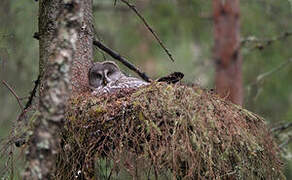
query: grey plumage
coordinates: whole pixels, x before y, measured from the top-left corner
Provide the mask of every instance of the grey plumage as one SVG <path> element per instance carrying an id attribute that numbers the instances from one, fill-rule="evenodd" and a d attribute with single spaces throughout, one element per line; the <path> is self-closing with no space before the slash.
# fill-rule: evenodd
<path id="1" fill-rule="evenodd" d="M 97 62 L 92 65 L 89 70 L 88 74 L 89 82 L 89 86 L 93 91 L 94 94 L 109 93 L 114 92 L 120 89 L 131 88 L 137 88 L 144 85 L 150 84 L 140 79 L 133 77 L 129 77 L 123 74 L 115 63 L 111 61 L 106 61 L 104 62 Z"/>

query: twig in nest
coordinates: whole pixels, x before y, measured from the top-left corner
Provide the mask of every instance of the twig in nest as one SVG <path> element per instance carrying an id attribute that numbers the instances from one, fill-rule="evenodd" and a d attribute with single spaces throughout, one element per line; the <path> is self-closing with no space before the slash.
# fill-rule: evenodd
<path id="1" fill-rule="evenodd" d="M 20 105 L 21 110 L 23 110 L 23 105 L 22 105 L 19 97 L 16 93 L 10 86 L 8 83 L 3 80 L 2 79 L 2 83 L 6 86 L 16 99 L 18 101 L 19 107 Z"/>
<path id="2" fill-rule="evenodd" d="M 134 5 L 130 4 L 127 0 L 120 0 L 124 3 L 131 9 L 132 9 L 137 16 L 142 20 L 144 24 L 147 28 L 153 35 L 160 45 L 164 50 L 172 61 L 174 62 L 174 60 L 171 53 L 169 51 L 164 45 L 158 36 L 155 32 L 149 25 L 145 19 L 139 12 Z"/>
<path id="3" fill-rule="evenodd" d="M 111 49 L 107 47 L 99 41 L 95 39 L 94 38 L 93 44 L 95 45 L 102 50 L 108 54 L 113 58 L 119 61 L 129 68 L 130 69 L 137 73 L 142 79 L 148 82 L 151 82 L 150 78 L 144 73 L 146 72 L 143 72 L 136 67 L 124 58 L 119 54 Z"/>
<path id="4" fill-rule="evenodd" d="M 157 80 L 157 82 L 166 82 L 170 84 L 174 84 L 181 80 L 184 76 L 184 74 L 180 72 L 175 72 L 173 73 L 172 73 L 166 76 L 162 77 Z"/>

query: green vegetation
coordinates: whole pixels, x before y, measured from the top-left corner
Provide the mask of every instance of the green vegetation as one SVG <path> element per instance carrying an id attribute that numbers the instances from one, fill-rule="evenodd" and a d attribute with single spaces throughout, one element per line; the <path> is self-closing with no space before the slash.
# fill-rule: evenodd
<path id="1" fill-rule="evenodd" d="M 197 83 L 206 88 L 213 88 L 213 74 L 212 49 L 213 45 L 212 28 L 212 2 L 204 0 L 176 0 L 159 1 L 155 0 L 133 1 L 172 53 L 176 60 L 175 64 L 170 61 L 154 39 L 137 17 L 129 10 L 119 10 L 119 7 L 125 7 L 117 1 L 116 10 L 113 5 L 113 1 L 105 0 L 94 0 L 94 4 L 100 6 L 94 13 L 96 33 L 99 38 L 110 47 L 116 50 L 146 71 L 153 79 L 174 71 L 181 71 L 186 75 L 184 81 L 188 83 Z M 245 108 L 265 118 L 269 126 L 281 122 L 292 122 L 292 87 L 291 83 L 292 67 L 291 63 L 285 67 L 269 76 L 255 86 L 251 85 L 260 74 L 271 71 L 277 66 L 291 58 L 292 36 L 278 40 L 261 50 L 254 48 L 255 43 L 249 43 L 242 47 L 243 65 L 243 73 L 245 92 Z M 20 97 L 26 97 L 33 87 L 33 81 L 37 79 L 38 73 L 38 42 L 32 38 L 33 33 L 37 32 L 38 4 L 33 1 L 18 1 L 2 0 L 0 10 L 0 79 L 8 82 Z M 286 32 L 292 32 L 292 8 L 290 0 L 242 0 L 241 5 L 241 30 L 242 38 L 253 36 L 261 40 L 272 39 Z M 18 105 L 15 99 L 5 87 L 1 84 L 0 89 L 0 140 L 7 135 L 12 124 L 20 112 Z M 292 164 L 290 152 L 292 152 L 292 143 L 284 152 L 287 179 L 292 179 Z M 107 59 L 111 59 L 95 48 L 95 60 L 103 60 L 104 55 Z M 130 72 L 125 67 L 125 71 Z"/>

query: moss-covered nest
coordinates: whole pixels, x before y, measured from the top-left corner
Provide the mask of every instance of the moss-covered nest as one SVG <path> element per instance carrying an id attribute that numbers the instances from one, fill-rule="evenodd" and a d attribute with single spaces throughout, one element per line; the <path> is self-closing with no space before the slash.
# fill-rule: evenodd
<path id="1" fill-rule="evenodd" d="M 222 99 L 213 93 L 196 87 L 189 87 L 182 85 L 171 85 L 163 83 L 154 83 L 138 90 L 124 90 L 110 95 L 94 96 L 90 94 L 84 94 L 72 98 L 70 109 L 68 109 L 68 121 L 64 133 L 63 152 L 60 157 L 58 178 L 63 179 L 79 178 L 84 179 L 219 179 L 285 179 L 281 171 L 282 166 L 278 154 L 278 150 L 262 118 L 229 102 Z"/>

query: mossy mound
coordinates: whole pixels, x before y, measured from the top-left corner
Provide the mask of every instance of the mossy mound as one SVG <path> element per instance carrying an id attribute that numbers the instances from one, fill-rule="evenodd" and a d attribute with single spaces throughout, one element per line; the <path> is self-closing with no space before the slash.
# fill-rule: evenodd
<path id="1" fill-rule="evenodd" d="M 68 109 L 68 122 L 65 129 L 63 146 L 64 151 L 59 161 L 59 178 L 70 178 L 74 176 L 89 179 L 126 179 L 130 177 L 137 179 L 285 179 L 281 171 L 281 162 L 277 154 L 277 147 L 268 131 L 263 119 L 254 114 L 220 98 L 213 93 L 196 87 L 189 87 L 182 85 L 170 85 L 162 83 L 154 83 L 136 91 L 132 90 L 125 90 L 113 94 L 96 97 L 86 93 L 72 99 L 70 109 Z"/>

